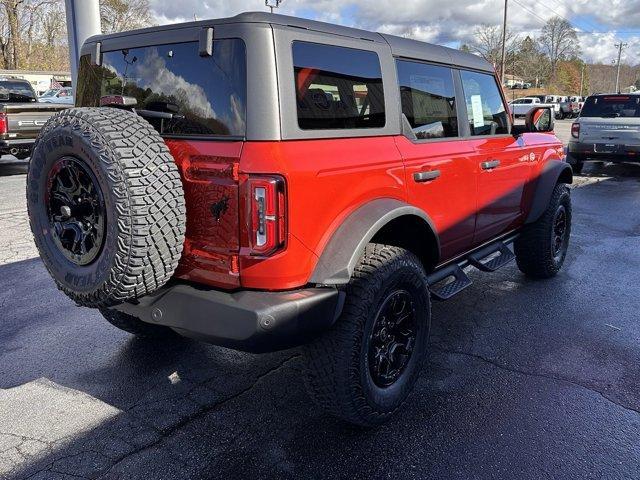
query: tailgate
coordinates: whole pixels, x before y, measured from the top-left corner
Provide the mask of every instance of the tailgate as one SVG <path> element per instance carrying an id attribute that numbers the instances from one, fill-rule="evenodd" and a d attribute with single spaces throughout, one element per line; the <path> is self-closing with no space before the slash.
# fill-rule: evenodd
<path id="1" fill-rule="evenodd" d="M 243 142 L 224 142 L 167 139 L 166 142 L 180 170 L 185 195 L 187 226 L 185 243 L 182 258 L 175 276 L 182 279 L 224 288 L 236 288 L 240 286 L 238 259 L 240 249 L 239 232 L 239 163 Z"/>
<path id="2" fill-rule="evenodd" d="M 580 141 L 587 143 L 602 143 L 624 145 L 636 145 L 640 144 L 640 119 L 632 119 L 624 118 L 614 119 L 592 118 L 582 118 L 580 121 Z"/>
<path id="3" fill-rule="evenodd" d="M 4 104 L 2 110 L 7 115 L 8 131 L 7 138 L 16 140 L 25 139 L 35 139 L 42 127 L 50 117 L 55 113 L 69 107 L 65 106 L 46 104 L 27 103 L 22 103 L 18 104 Z"/>

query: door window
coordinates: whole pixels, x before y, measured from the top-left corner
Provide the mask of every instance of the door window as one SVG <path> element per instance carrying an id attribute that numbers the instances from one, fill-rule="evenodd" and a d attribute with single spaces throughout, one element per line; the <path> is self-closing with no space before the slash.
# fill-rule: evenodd
<path id="1" fill-rule="evenodd" d="M 418 139 L 425 139 L 455 137 L 459 135 L 454 83 L 451 69 L 444 67 L 403 60 L 398 60 L 397 64 L 402 110 Z"/>
<path id="2" fill-rule="evenodd" d="M 509 124 L 508 117 L 500 91 L 493 75 L 467 71 L 461 71 L 461 75 L 467 110 L 467 115 L 470 128 L 471 134 L 476 136 L 481 135 L 496 135 L 509 133 Z"/>

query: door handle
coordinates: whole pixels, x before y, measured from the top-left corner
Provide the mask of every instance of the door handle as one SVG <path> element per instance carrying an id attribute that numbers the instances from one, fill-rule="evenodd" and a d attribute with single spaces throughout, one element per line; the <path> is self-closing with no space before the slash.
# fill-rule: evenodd
<path id="1" fill-rule="evenodd" d="M 481 163 L 481 168 L 484 170 L 490 170 L 494 169 L 499 166 L 501 162 L 498 160 L 493 160 L 489 161 L 486 161 Z"/>
<path id="2" fill-rule="evenodd" d="M 425 182 L 432 181 L 438 178 L 441 174 L 440 170 L 430 170 L 426 171 L 414 173 L 413 177 L 415 182 L 420 183 Z"/>

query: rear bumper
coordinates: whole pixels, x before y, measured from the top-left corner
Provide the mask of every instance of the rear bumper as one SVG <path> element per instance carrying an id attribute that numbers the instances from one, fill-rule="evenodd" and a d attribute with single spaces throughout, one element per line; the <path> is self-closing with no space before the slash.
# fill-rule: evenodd
<path id="1" fill-rule="evenodd" d="M 35 142 L 35 139 L 0 139 L 0 151 L 4 152 L 8 152 L 12 149 L 16 148 L 20 150 L 30 150 L 33 146 Z"/>
<path id="2" fill-rule="evenodd" d="M 344 293 L 334 288 L 311 288 L 283 292 L 241 291 L 232 293 L 209 289 L 196 288 L 187 284 L 180 283 L 160 289 L 152 295 L 139 299 L 136 304 L 126 303 L 113 308 L 149 323 L 171 327 L 183 335 L 213 344 L 255 353 L 280 350 L 304 344 L 334 324 L 341 312 L 344 301 Z"/>
<path id="3" fill-rule="evenodd" d="M 609 161 L 632 161 L 640 162 L 640 145 L 626 145 L 595 143 L 590 143 L 570 141 L 567 150 L 571 157 L 586 159 L 590 158 L 599 159 L 605 159 Z M 568 162 L 572 163 L 570 157 Z"/>

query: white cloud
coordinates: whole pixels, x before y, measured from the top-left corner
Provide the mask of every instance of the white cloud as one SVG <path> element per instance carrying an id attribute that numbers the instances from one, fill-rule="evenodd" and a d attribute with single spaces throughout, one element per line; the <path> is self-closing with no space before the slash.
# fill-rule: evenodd
<path id="1" fill-rule="evenodd" d="M 436 0 L 284 0 L 278 12 L 410 37 L 439 44 L 456 44 L 470 40 L 475 29 L 482 24 L 502 24 L 504 0 L 459 0 L 446 2 Z M 521 35 L 537 35 L 544 21 L 554 16 L 559 15 L 571 20 L 578 29 L 585 32 L 622 31 L 620 35 L 638 52 L 637 46 L 640 41 L 640 0 L 548 0 L 533 2 L 523 1 L 509 3 L 509 27 Z M 151 0 L 152 9 L 159 23 L 173 23 L 179 21 L 193 20 L 194 14 L 200 19 L 231 16 L 244 11 L 266 11 L 264 0 L 183 0 L 179 2 L 168 2 L 164 0 Z M 605 33 L 597 34 L 587 33 L 580 36 L 583 52 L 586 59 L 592 61 L 609 62 L 610 53 L 619 36 Z M 630 47 L 628 59 L 630 63 L 639 63 L 632 54 Z M 636 32 L 624 32 L 633 28 Z"/>
<path id="2" fill-rule="evenodd" d="M 174 95 L 181 99 L 192 112 L 203 117 L 216 118 L 216 115 L 210 103 L 204 90 L 201 86 L 189 82 L 181 76 L 177 75 L 167 68 L 165 59 L 159 56 L 158 51 L 154 48 L 145 58 L 143 62 L 136 64 L 134 75 L 139 76 L 138 87 L 151 89 L 154 93 L 168 95 L 166 96 Z"/>

